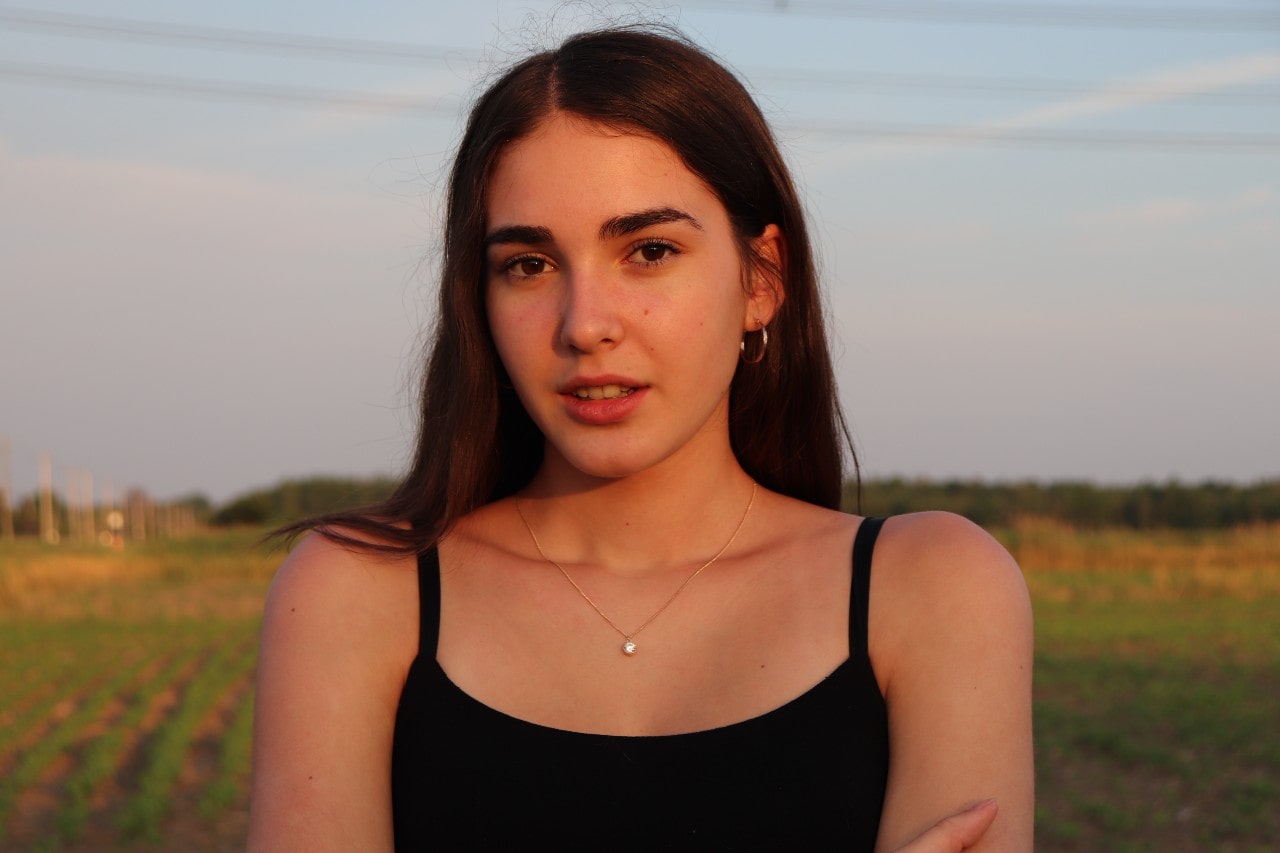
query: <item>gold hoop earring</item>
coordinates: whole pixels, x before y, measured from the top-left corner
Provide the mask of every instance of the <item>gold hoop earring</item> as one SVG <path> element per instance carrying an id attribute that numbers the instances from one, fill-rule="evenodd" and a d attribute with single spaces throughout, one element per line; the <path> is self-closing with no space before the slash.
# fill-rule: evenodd
<path id="1" fill-rule="evenodd" d="M 767 327 L 763 325 L 759 328 L 761 338 L 759 348 L 753 356 L 747 357 L 746 337 L 745 333 L 740 345 L 740 351 L 743 362 L 749 365 L 754 365 L 760 363 L 764 358 L 768 343 L 768 336 Z"/>

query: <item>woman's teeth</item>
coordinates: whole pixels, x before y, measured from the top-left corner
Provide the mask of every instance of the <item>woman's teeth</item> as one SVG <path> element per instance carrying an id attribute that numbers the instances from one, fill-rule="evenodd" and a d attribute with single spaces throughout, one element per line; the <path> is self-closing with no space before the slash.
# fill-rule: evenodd
<path id="1" fill-rule="evenodd" d="M 601 386 L 581 387 L 573 391 L 574 396 L 580 399 L 590 399 L 595 400 L 616 398 L 630 395 L 636 389 L 615 384 Z"/>

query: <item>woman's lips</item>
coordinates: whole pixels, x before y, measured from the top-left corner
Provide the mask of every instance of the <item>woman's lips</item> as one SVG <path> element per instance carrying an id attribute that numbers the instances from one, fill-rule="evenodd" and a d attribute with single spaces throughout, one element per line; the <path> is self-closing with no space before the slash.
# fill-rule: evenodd
<path id="1" fill-rule="evenodd" d="M 575 385 L 572 389 L 561 394 L 569 415 L 578 422 L 590 425 L 606 425 L 622 421 L 638 409 L 647 391 L 647 387 L 616 383 Z"/>
<path id="2" fill-rule="evenodd" d="M 591 399 L 595 400 L 606 399 L 612 399 L 627 396 L 636 390 L 634 387 L 617 384 L 607 384 L 606 385 L 584 386 L 574 389 L 573 394 L 580 399 Z"/>

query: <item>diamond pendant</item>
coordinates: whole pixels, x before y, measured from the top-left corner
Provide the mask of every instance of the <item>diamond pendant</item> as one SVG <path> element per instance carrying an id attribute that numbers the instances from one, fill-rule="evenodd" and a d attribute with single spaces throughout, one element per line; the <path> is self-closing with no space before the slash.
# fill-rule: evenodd
<path id="1" fill-rule="evenodd" d="M 637 651 L 637 645 L 628 637 L 622 646 L 622 650 L 627 656 L 635 655 Z"/>

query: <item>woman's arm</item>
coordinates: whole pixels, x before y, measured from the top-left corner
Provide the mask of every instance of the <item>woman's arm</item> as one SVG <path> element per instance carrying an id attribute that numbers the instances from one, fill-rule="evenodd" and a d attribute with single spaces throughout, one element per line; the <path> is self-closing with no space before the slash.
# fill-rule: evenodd
<path id="1" fill-rule="evenodd" d="M 265 609 L 257 677 L 249 850 L 392 850 L 390 756 L 395 709 L 405 673 L 417 645 L 416 574 L 409 568 L 384 558 L 351 552 L 317 535 L 308 536 L 288 557 L 274 579 Z"/>
<path id="2" fill-rule="evenodd" d="M 897 518 L 887 523 L 877 549 L 871 589 L 870 643 L 872 659 L 888 705 L 890 728 L 890 772 L 877 850 L 896 850 L 966 804 L 993 798 L 999 802 L 999 815 L 971 849 L 1023 853 L 1033 848 L 1034 772 L 1032 753 L 1031 690 L 1033 631 L 1030 602 L 1021 573 L 1009 554 L 983 531 L 957 515 L 924 513 Z"/>

